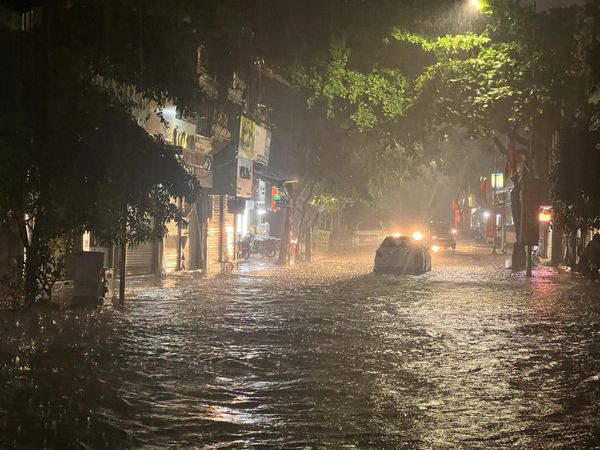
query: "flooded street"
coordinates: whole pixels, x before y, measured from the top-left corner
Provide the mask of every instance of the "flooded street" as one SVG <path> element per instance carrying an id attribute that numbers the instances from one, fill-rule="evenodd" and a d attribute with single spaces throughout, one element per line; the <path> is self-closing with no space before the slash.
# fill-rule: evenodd
<path id="1" fill-rule="evenodd" d="M 455 254 L 434 255 L 432 272 L 419 276 L 374 275 L 369 257 L 322 260 L 304 268 L 276 269 L 266 266 L 206 281 L 190 274 L 172 278 L 152 287 L 146 281 L 133 283 L 126 308 L 91 311 L 4 313 L 0 317 L 0 448 L 490 448 L 600 448 L 600 287 L 548 268 L 538 268 L 532 281 L 502 268 L 504 257 L 489 257 L 489 249 L 458 249 Z"/>

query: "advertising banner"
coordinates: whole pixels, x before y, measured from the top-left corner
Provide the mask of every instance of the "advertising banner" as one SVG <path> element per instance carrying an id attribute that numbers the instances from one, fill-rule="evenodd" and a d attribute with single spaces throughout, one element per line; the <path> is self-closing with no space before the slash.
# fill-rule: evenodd
<path id="1" fill-rule="evenodd" d="M 249 118 L 242 115 L 240 125 L 240 132 L 238 148 L 238 154 L 248 159 L 259 162 L 266 165 L 268 164 L 271 136 L 270 130 L 257 124 Z"/>
<path id="2" fill-rule="evenodd" d="M 255 123 L 250 119 L 244 116 L 241 116 L 240 129 L 240 133 L 238 147 L 238 155 L 245 158 L 252 160 L 256 160 L 256 155 L 254 150 L 255 136 Z"/>
<path id="3" fill-rule="evenodd" d="M 200 151 L 189 149 L 183 149 L 183 158 L 184 162 L 192 171 L 202 188 L 213 188 L 213 156 L 199 152 Z"/>
<path id="4" fill-rule="evenodd" d="M 254 144 L 254 149 L 256 156 L 257 163 L 258 162 L 268 166 L 269 156 L 269 151 L 271 136 L 271 132 L 267 129 L 258 125 L 255 125 Z"/>
<path id="5" fill-rule="evenodd" d="M 252 198 L 252 187 L 253 161 L 250 159 L 238 154 L 237 163 L 237 176 L 236 193 L 237 197 L 248 198 Z"/>
<path id="6" fill-rule="evenodd" d="M 171 141 L 175 146 L 182 147 L 183 151 L 183 161 L 195 176 L 202 188 L 213 188 L 213 157 L 201 150 L 205 148 L 210 150 L 210 147 L 202 146 L 203 142 L 200 136 L 196 135 L 196 128 L 195 124 L 175 118 L 173 121 L 174 125 L 171 131 Z"/>

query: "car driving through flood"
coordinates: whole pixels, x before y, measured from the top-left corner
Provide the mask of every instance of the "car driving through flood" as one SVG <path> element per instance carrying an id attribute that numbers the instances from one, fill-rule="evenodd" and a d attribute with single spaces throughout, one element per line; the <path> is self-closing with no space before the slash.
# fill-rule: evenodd
<path id="1" fill-rule="evenodd" d="M 423 242 L 423 235 L 417 232 L 410 236 L 404 236 L 397 234 L 385 238 L 377 250 L 374 263 L 374 272 L 381 273 L 412 274 L 421 274 L 431 270 L 431 256 L 427 247 Z"/>

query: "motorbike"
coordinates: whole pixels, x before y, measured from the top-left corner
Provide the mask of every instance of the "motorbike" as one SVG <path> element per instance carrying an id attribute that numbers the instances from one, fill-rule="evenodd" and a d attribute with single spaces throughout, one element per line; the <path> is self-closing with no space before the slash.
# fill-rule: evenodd
<path id="1" fill-rule="evenodd" d="M 280 240 L 277 238 L 267 237 L 265 238 L 255 238 L 251 245 L 251 249 L 252 253 L 258 253 L 263 256 L 271 258 L 277 255 Z"/>
<path id="2" fill-rule="evenodd" d="M 240 240 L 240 248 L 239 250 L 241 259 L 248 259 L 251 254 L 255 254 L 257 253 L 265 257 L 273 258 L 278 253 L 280 239 L 271 237 L 261 238 L 257 238 L 253 233 L 249 233 Z"/>

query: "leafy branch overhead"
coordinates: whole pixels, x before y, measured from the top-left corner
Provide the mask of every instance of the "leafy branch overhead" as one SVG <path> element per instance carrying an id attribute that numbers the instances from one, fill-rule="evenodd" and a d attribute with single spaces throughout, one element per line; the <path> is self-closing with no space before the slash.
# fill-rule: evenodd
<path id="1" fill-rule="evenodd" d="M 377 125 L 381 120 L 394 118 L 403 115 L 409 105 L 407 93 L 409 85 L 408 81 L 404 75 L 398 71 L 390 68 L 373 68 L 368 74 L 350 68 L 349 64 L 351 51 L 343 40 L 336 40 L 331 44 L 328 61 L 317 68 L 313 68 L 312 77 L 305 73 L 299 74 L 296 78 L 302 87 L 310 89 L 312 93 L 308 100 L 309 106 L 314 106 L 322 99 L 325 103 L 328 118 L 336 117 L 342 113 L 346 115 L 360 128 L 371 128 Z"/>

